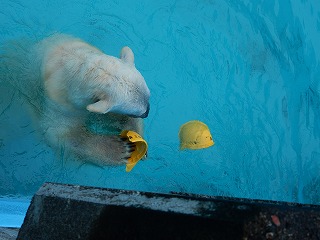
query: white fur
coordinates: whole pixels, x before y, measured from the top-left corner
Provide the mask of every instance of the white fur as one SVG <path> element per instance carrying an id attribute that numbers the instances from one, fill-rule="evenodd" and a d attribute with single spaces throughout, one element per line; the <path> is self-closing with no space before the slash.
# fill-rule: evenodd
<path id="1" fill-rule="evenodd" d="M 117 135 L 122 130 L 134 130 L 142 135 L 142 121 L 140 117 L 146 117 L 149 109 L 149 101 L 150 93 L 143 77 L 135 67 L 133 51 L 128 47 L 121 49 L 120 58 L 107 55 L 101 51 L 77 38 L 61 34 L 56 34 L 32 46 L 25 47 L 9 46 L 5 51 L 8 60 L 1 62 L 3 69 L 10 69 L 4 80 L 9 81 L 20 90 L 32 105 L 37 113 L 37 125 L 46 137 L 50 145 L 56 149 L 63 147 L 85 161 L 89 161 L 101 165 L 112 165 L 125 164 L 130 154 L 131 146 Z M 88 130 L 88 118 L 93 125 L 103 124 L 105 135 L 98 134 Z M 10 76 L 9 72 L 17 72 L 16 76 Z M 36 89 L 40 89 L 36 95 Z"/>

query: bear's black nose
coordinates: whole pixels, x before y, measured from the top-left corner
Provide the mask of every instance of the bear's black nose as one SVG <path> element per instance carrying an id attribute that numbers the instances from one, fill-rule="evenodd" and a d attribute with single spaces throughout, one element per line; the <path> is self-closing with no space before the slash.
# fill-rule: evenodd
<path id="1" fill-rule="evenodd" d="M 142 118 L 146 118 L 148 116 L 150 108 L 150 104 L 148 103 L 147 109 L 145 113 L 140 116 Z"/>

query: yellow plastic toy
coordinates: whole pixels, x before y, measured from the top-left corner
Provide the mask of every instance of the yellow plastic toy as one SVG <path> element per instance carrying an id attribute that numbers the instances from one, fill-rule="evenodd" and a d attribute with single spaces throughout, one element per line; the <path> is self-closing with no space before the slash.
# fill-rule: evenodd
<path id="1" fill-rule="evenodd" d="M 126 165 L 126 172 L 130 172 L 133 168 L 138 162 L 140 160 L 144 157 L 147 151 L 148 146 L 146 141 L 137 133 L 133 131 L 132 131 L 125 130 L 121 132 L 120 136 L 123 137 L 127 138 L 129 142 L 135 143 L 135 149 L 132 153 Z"/>
<path id="2" fill-rule="evenodd" d="M 214 145 L 214 142 L 212 138 L 211 134 L 207 125 L 202 122 L 195 120 L 187 122 L 180 127 L 180 130 L 178 135 L 180 140 L 180 150 L 187 149 L 194 149 L 192 150 L 198 149 L 207 148 Z"/>

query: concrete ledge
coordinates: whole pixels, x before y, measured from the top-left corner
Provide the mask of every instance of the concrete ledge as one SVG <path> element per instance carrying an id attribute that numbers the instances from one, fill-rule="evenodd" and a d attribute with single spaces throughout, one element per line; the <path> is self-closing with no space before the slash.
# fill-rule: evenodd
<path id="1" fill-rule="evenodd" d="M 242 199 L 224 198 L 217 198 L 204 196 L 173 194 L 160 194 L 132 191 L 126 191 L 49 183 L 45 183 L 34 196 L 17 239 L 27 240 L 32 239 L 127 239 L 278 239 L 279 235 L 284 239 L 320 239 L 320 208 L 316 206 L 265 201 L 251 201 Z"/>
<path id="2" fill-rule="evenodd" d="M 17 228 L 1 227 L 0 228 L 0 239 L 3 240 L 15 240 L 17 237 L 19 229 Z"/>

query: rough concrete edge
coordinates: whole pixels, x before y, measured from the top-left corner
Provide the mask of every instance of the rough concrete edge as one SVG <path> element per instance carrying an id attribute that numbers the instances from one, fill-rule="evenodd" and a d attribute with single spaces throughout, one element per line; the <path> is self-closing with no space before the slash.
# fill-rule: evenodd
<path id="1" fill-rule="evenodd" d="M 0 239 L 3 240 L 13 240 L 17 238 L 19 230 L 19 228 L 14 228 L 0 227 Z"/>
<path id="2" fill-rule="evenodd" d="M 56 197 L 73 200 L 91 202 L 106 205 L 128 207 L 143 208 L 153 210 L 167 212 L 172 212 L 184 214 L 189 214 L 203 216 L 203 210 L 207 210 L 211 212 L 214 212 L 216 208 L 216 204 L 210 201 L 195 201 L 194 199 L 182 198 L 178 196 L 175 197 L 171 195 L 159 194 L 134 191 L 119 190 L 113 189 L 90 187 L 75 185 L 52 183 L 47 182 L 41 186 L 35 195 L 36 197 L 40 195 L 50 197 Z"/>
<path id="3" fill-rule="evenodd" d="M 165 194 L 146 192 L 103 188 L 54 183 L 47 182 L 39 189 L 36 195 L 40 195 L 65 198 L 80 201 L 88 201 L 100 204 L 104 204 L 116 206 L 145 208 L 152 210 L 156 210 L 166 212 L 172 212 L 184 214 L 191 214 L 197 216 L 206 217 L 221 216 L 221 210 L 243 215 L 244 211 L 248 213 L 255 210 L 261 210 L 269 208 L 276 208 L 282 211 L 294 211 L 311 210 L 320 211 L 320 206 L 316 205 L 305 204 L 263 200 L 256 200 L 225 197 L 213 197 L 204 195 L 186 194 L 175 193 L 173 194 Z"/>

